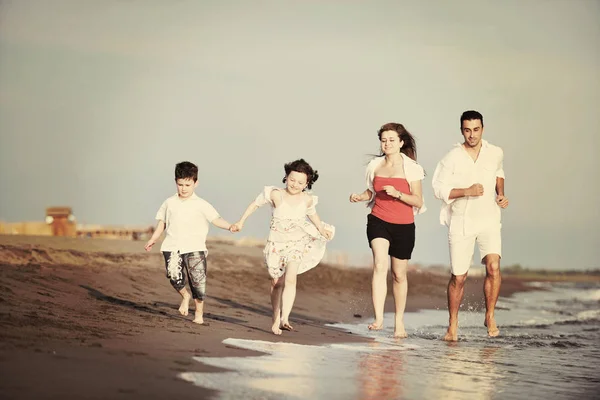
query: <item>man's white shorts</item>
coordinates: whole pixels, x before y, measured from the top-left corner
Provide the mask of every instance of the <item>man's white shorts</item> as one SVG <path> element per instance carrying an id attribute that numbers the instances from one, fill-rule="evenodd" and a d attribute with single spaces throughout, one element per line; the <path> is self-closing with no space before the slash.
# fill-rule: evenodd
<path id="1" fill-rule="evenodd" d="M 474 253 L 474 245 L 477 243 L 480 253 L 482 264 L 485 257 L 489 254 L 497 254 L 501 257 L 501 231 L 499 228 L 489 230 L 472 235 L 450 234 L 449 240 L 451 267 L 451 273 L 454 275 L 462 275 L 468 272 L 472 262 Z"/>

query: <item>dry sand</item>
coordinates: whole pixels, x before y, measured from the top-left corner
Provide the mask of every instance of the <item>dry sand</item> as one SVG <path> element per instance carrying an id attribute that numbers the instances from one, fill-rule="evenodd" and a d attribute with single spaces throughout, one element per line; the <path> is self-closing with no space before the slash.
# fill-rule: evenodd
<path id="1" fill-rule="evenodd" d="M 196 387 L 175 377 L 181 371 L 215 371 L 191 359 L 194 355 L 211 356 L 248 355 L 254 353 L 224 345 L 222 341 L 229 337 L 310 344 L 368 340 L 324 325 L 331 322 L 348 322 L 371 316 L 370 269 L 342 269 L 323 264 L 299 277 L 297 298 L 291 320 L 296 330 L 277 337 L 270 332 L 269 280 L 258 247 L 243 247 L 217 241 L 209 242 L 207 298 L 205 305 L 205 320 L 210 326 L 193 325 L 193 302 L 188 317 L 181 317 L 177 311 L 180 299 L 165 277 L 163 259 L 157 247 L 150 253 L 144 252 L 142 242 L 112 240 L 0 235 L 0 398 L 21 399 L 71 398 L 84 399 L 162 399 L 179 397 L 210 398 L 211 391 Z M 425 308 L 446 308 L 446 277 L 426 272 L 410 272 L 407 312 Z M 473 278 L 467 283 L 465 302 L 476 309 L 483 306 L 482 280 Z M 527 288 L 516 278 L 505 278 L 500 295 L 506 296 Z M 390 293 L 385 311 L 394 311 Z"/>

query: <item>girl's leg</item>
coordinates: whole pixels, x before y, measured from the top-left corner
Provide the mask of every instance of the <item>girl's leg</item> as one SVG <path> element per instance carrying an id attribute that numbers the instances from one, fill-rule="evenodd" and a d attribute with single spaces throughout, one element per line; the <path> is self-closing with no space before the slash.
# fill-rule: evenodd
<path id="1" fill-rule="evenodd" d="M 373 267 L 372 286 L 372 298 L 375 317 L 375 321 L 367 327 L 371 330 L 378 330 L 382 329 L 383 325 L 384 306 L 387 293 L 387 284 L 388 260 L 389 240 L 382 238 L 376 238 L 371 241 L 371 246 L 373 254 L 373 259 L 374 263 Z"/>
<path id="2" fill-rule="evenodd" d="M 391 264 L 393 283 L 393 293 L 395 305 L 395 322 L 394 337 L 399 338 L 403 338 L 407 337 L 403 321 L 403 317 L 406 304 L 407 292 L 408 287 L 407 282 L 407 275 L 406 277 L 408 261 L 391 257 Z"/>
<path id="3" fill-rule="evenodd" d="M 281 335 L 282 332 L 280 328 L 281 320 L 281 300 L 283 288 L 284 287 L 285 275 L 271 280 L 271 285 L 270 292 L 272 308 L 273 311 L 272 318 L 273 323 L 272 328 L 272 332 L 276 335 Z"/>
<path id="4" fill-rule="evenodd" d="M 297 270 L 298 272 L 299 262 L 289 262 L 286 267 L 285 280 L 282 297 L 282 309 L 281 328 L 288 330 L 293 330 L 292 326 L 289 323 L 289 317 L 295 300 L 296 294 Z"/>

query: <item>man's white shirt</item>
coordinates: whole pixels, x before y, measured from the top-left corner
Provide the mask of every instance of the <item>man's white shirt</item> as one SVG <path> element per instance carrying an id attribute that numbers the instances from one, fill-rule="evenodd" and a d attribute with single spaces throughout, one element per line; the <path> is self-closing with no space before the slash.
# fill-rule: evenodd
<path id="1" fill-rule="evenodd" d="M 499 229 L 501 225 L 501 213 L 500 208 L 496 202 L 496 177 L 504 178 L 503 161 L 503 150 L 483 140 L 478 158 L 475 162 L 460 143 L 455 145 L 437 165 L 432 182 L 435 197 L 442 200 L 442 208 L 440 214 L 440 223 L 449 226 L 449 234 L 455 234 L 470 235 L 490 229 Z M 454 199 L 449 199 L 450 192 L 456 188 L 468 188 L 476 183 L 483 184 L 484 194 L 478 197 L 470 196 Z"/>

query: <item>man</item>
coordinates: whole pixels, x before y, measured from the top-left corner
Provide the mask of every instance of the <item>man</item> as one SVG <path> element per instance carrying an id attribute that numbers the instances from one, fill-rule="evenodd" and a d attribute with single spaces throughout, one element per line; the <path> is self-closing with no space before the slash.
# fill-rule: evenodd
<path id="1" fill-rule="evenodd" d="M 458 310 L 464 294 L 464 286 L 473 256 L 475 242 L 478 245 L 482 261 L 486 268 L 484 288 L 486 311 L 484 324 L 490 337 L 498 337 L 499 331 L 494 316 L 494 310 L 498 298 L 501 282 L 500 268 L 501 248 L 501 213 L 499 209 L 508 207 L 508 200 L 504 194 L 503 152 L 501 148 L 493 145 L 482 139 L 484 130 L 483 117 L 479 112 L 470 110 L 461 115 L 461 132 L 465 141 L 454 146 L 437 165 L 432 182 L 435 196 L 443 202 L 440 218 L 440 222 L 449 228 L 449 239 L 451 266 L 451 276 L 448 287 L 449 326 L 444 341 L 458 341 Z"/>

